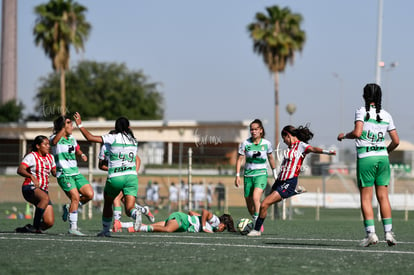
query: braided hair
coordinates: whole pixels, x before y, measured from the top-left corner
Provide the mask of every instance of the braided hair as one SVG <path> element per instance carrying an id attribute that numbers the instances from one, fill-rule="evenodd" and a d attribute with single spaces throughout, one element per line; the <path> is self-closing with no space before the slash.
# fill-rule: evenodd
<path id="1" fill-rule="evenodd" d="M 379 122 L 382 120 L 379 114 L 381 110 L 382 106 L 381 100 L 382 96 L 382 92 L 380 86 L 374 83 L 370 83 L 365 86 L 363 92 L 364 90 L 363 96 L 365 103 L 366 112 L 365 121 L 369 120 L 370 118 L 370 113 L 369 113 L 372 101 L 375 105 L 377 117 L 376 115 L 376 121 Z"/>
<path id="2" fill-rule="evenodd" d="M 282 137 L 286 136 L 288 133 L 296 137 L 301 141 L 307 143 L 308 143 L 309 140 L 313 138 L 314 135 L 310 130 L 307 125 L 305 126 L 300 126 L 297 128 L 291 125 L 288 125 L 284 127 L 281 133 Z"/>

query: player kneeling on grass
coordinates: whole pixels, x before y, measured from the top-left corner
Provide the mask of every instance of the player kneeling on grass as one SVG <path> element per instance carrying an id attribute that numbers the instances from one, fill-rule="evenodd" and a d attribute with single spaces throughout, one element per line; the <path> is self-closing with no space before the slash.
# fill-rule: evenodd
<path id="1" fill-rule="evenodd" d="M 54 213 L 52 203 L 48 194 L 49 178 L 50 173 L 51 174 L 56 177 L 56 166 L 54 158 L 50 153 L 50 144 L 48 138 L 45 136 L 40 135 L 34 138 L 32 146 L 32 151 L 24 157 L 18 168 L 17 173 L 18 174 L 25 178 L 25 179 L 22 185 L 22 194 L 26 201 L 34 205 L 36 208 L 34 215 L 33 225 L 29 224 L 23 227 L 19 227 L 15 229 L 15 233 L 41 233 L 45 230 L 53 226 L 54 222 Z"/>
<path id="2" fill-rule="evenodd" d="M 194 233 L 201 232 L 212 233 L 217 232 L 221 232 L 227 229 L 230 232 L 236 232 L 232 216 L 228 214 L 223 214 L 222 216 L 218 217 L 206 209 L 202 209 L 202 213 L 200 214 L 196 212 L 190 210 L 188 214 L 181 212 L 175 212 L 169 215 L 169 217 L 164 221 L 159 222 L 149 225 L 142 225 L 134 231 L 139 232 L 164 232 L 168 233 L 177 232 L 190 232 Z"/>
<path id="3" fill-rule="evenodd" d="M 247 234 L 247 236 L 260 236 L 261 234 L 260 230 L 267 215 L 267 211 L 268 207 L 277 202 L 282 201 L 282 200 L 298 194 L 296 190 L 299 175 L 304 158 L 309 153 L 313 153 L 333 155 L 337 153 L 333 150 L 324 150 L 317 147 L 313 147 L 306 143 L 313 137 L 313 133 L 306 127 L 301 126 L 297 128 L 289 125 L 283 128 L 281 135 L 284 142 L 288 147 L 287 151 L 282 153 L 284 157 L 276 180 L 272 187 L 272 191 L 261 203 L 259 216 L 255 223 L 254 230 Z"/>

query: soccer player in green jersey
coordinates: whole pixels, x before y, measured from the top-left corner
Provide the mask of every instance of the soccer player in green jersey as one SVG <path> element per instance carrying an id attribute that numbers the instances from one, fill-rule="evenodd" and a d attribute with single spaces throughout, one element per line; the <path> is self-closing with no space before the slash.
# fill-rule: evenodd
<path id="1" fill-rule="evenodd" d="M 108 175 L 104 190 L 104 205 L 102 219 L 103 230 L 97 235 L 100 237 L 110 237 L 110 229 L 112 224 L 113 212 L 113 202 L 120 192 L 123 191 L 125 202 L 126 214 L 135 220 L 135 226 L 139 227 L 141 223 L 141 214 L 149 215 L 149 208 L 140 206 L 136 204 L 136 198 L 138 191 L 138 172 L 141 161 L 138 155 L 138 142 L 135 138 L 130 126 L 130 122 L 127 118 L 123 117 L 118 118 L 115 123 L 115 133 L 98 136 L 93 135 L 83 126 L 80 114 L 77 111 L 74 116 L 75 121 L 83 136 L 89 141 L 103 144 L 107 147 L 108 155 Z"/>
<path id="2" fill-rule="evenodd" d="M 240 173 L 242 162 L 245 161 L 244 178 L 244 195 L 247 208 L 255 223 L 258 217 L 261 203 L 260 199 L 267 185 L 267 180 L 268 176 L 267 169 L 267 162 L 268 160 L 275 177 L 277 176 L 275 169 L 275 161 L 273 155 L 273 149 L 271 143 L 265 138 L 265 131 L 261 120 L 256 119 L 250 123 L 250 131 L 251 137 L 241 143 L 238 151 L 238 155 L 236 163 L 236 171 L 235 186 L 239 187 L 241 183 Z"/>
<path id="3" fill-rule="evenodd" d="M 77 226 L 78 218 L 78 209 L 79 205 L 84 205 L 94 197 L 94 192 L 91 185 L 84 176 L 80 174 L 77 163 L 77 157 L 86 162 L 88 159 L 86 155 L 82 152 L 78 143 L 72 134 L 73 130 L 73 125 L 71 119 L 64 116 L 59 116 L 54 122 L 54 132 L 50 138 L 50 143 L 52 147 L 52 151 L 56 162 L 56 173 L 58 184 L 62 188 L 66 195 L 71 201 L 69 205 L 64 205 L 62 219 L 65 221 L 69 220 L 69 229 L 68 233 L 72 235 L 83 236 L 84 234 L 79 231 Z"/>
<path id="4" fill-rule="evenodd" d="M 396 242 L 392 228 L 392 213 L 388 193 L 388 187 L 390 180 L 390 166 L 388 154 L 397 148 L 399 144 L 399 138 L 391 115 L 383 109 L 381 104 L 382 92 L 379 85 L 372 83 L 365 86 L 363 92 L 363 97 L 365 102 L 365 106 L 358 109 L 355 114 L 355 120 L 354 129 L 348 133 L 340 133 L 337 138 L 340 142 L 344 139 L 354 139 L 357 153 L 357 181 L 360 191 L 361 209 L 363 214 L 366 237 L 362 240 L 361 245 L 366 247 L 367 246 L 378 243 L 378 238 L 375 232 L 374 217 L 374 213 L 372 205 L 373 187 L 375 185 L 376 196 L 379 204 L 385 236 L 385 240 L 389 246 L 393 246 Z M 386 147 L 385 140 L 386 133 L 390 135 L 391 141 Z"/>

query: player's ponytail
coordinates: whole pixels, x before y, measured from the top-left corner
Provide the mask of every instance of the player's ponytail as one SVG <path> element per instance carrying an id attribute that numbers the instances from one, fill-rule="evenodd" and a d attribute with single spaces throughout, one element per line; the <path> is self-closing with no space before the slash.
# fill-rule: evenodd
<path id="1" fill-rule="evenodd" d="M 286 136 L 288 133 L 293 136 L 297 137 L 297 139 L 301 141 L 306 143 L 311 139 L 312 139 L 314 135 L 310 130 L 307 125 L 305 126 L 300 126 L 297 128 L 291 125 L 290 125 L 283 127 L 282 134 L 281 132 L 282 137 Z"/>
<path id="2" fill-rule="evenodd" d="M 130 124 L 129 120 L 125 117 L 121 117 L 117 119 L 115 123 L 115 131 L 116 133 L 120 133 L 126 136 L 130 141 L 137 142 L 131 129 L 130 128 Z"/>
<path id="3" fill-rule="evenodd" d="M 374 103 L 375 105 L 377 117 L 376 115 L 376 121 L 378 122 L 382 121 L 382 119 L 379 114 L 382 108 L 382 102 L 381 104 L 382 98 L 382 94 L 381 87 L 378 85 L 374 83 L 368 83 L 364 88 L 363 93 L 363 97 L 365 101 L 365 105 L 366 111 L 365 121 L 369 120 L 370 119 L 370 115 L 369 113 L 371 105 L 369 104 Z"/>

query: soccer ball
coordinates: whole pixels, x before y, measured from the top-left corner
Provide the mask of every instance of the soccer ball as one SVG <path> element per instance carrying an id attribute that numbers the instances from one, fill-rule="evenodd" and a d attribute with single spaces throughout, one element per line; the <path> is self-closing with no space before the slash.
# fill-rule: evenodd
<path id="1" fill-rule="evenodd" d="M 249 233 L 253 228 L 254 225 L 252 220 L 251 220 L 247 218 L 241 218 L 237 223 L 237 229 L 240 234 L 245 235 Z"/>

